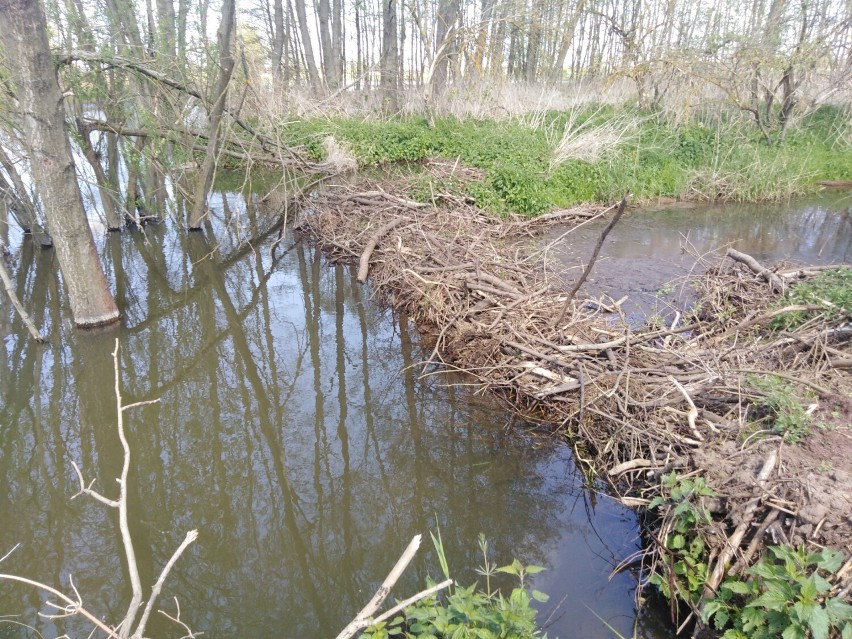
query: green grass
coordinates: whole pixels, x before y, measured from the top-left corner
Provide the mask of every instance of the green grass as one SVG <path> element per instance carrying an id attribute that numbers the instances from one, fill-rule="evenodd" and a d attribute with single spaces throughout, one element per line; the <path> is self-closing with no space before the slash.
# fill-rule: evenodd
<path id="1" fill-rule="evenodd" d="M 779 148 L 766 146 L 753 124 L 740 117 L 697 117 L 687 125 L 673 125 L 661 114 L 609 107 L 588 107 L 576 113 L 552 112 L 528 120 L 462 121 L 447 117 L 437 119 L 432 129 L 422 117 L 388 121 L 356 119 L 320 120 L 298 120 L 284 125 L 283 135 L 290 144 L 302 146 L 314 159 L 323 159 L 322 139 L 330 134 L 345 145 L 363 168 L 403 162 L 414 163 L 432 157 L 458 158 L 463 164 L 484 170 L 484 181 L 463 187 L 482 206 L 499 213 L 511 211 L 534 216 L 550 209 L 594 201 L 611 202 L 630 192 L 635 202 L 663 197 L 733 201 L 776 201 L 815 191 L 817 180 L 852 180 L 852 136 L 849 132 L 850 114 L 843 109 L 824 107 L 800 122 Z M 592 160 L 573 156 L 556 163 L 553 156 L 566 126 L 593 136 L 611 121 L 629 123 L 630 132 Z"/>

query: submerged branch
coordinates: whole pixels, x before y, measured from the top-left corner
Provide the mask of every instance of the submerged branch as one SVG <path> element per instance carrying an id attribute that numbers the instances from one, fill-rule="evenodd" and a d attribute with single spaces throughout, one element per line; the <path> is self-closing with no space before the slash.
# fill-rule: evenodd
<path id="1" fill-rule="evenodd" d="M 16 294 L 13 283 L 5 265 L 2 255 L 0 255 L 0 280 L 2 280 L 5 291 L 15 309 L 32 337 L 36 342 L 43 343 L 48 340 L 38 329 L 23 306 Z"/>

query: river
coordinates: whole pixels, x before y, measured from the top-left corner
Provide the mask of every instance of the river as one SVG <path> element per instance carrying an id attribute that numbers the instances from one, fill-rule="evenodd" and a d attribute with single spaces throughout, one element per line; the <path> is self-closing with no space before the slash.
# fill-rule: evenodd
<path id="1" fill-rule="evenodd" d="M 694 300 L 685 277 L 691 273 L 700 274 L 706 266 L 718 262 L 728 245 L 746 253 L 767 264 L 782 261 L 800 264 L 852 264 L 852 196 L 845 190 L 782 204 L 703 205 L 686 203 L 655 210 L 628 210 L 607 238 L 584 289 L 589 294 L 595 296 L 607 295 L 614 300 L 629 296 L 622 306 L 632 324 L 642 324 L 649 315 L 669 319 L 677 309 L 687 309 Z M 599 220 L 574 230 L 555 226 L 539 241 L 541 249 L 553 244 L 547 252 L 551 268 L 562 272 L 568 286 L 581 272 L 606 222 Z"/>
<path id="2" fill-rule="evenodd" d="M 427 543 L 394 594 L 405 598 L 441 572 L 427 534 L 441 532 L 453 576 L 463 585 L 474 582 L 482 562 L 476 536 L 486 534 L 493 564 L 507 564 L 514 558 L 546 567 L 533 584 L 552 596 L 539 615 L 550 637 L 613 638 L 615 634 L 658 639 L 672 636 L 663 614 L 635 607 L 636 572 L 609 573 L 639 548 L 637 516 L 584 480 L 567 445 L 539 434 L 460 378 L 420 374 L 423 352 L 410 322 L 376 306 L 348 267 L 328 265 L 312 246 L 289 231 L 281 242 L 263 232 L 266 222 L 253 196 L 226 191 L 211 200 L 216 214 L 203 233 L 188 235 L 165 224 L 99 238 L 99 247 L 125 321 L 117 329 L 85 333 L 73 330 L 52 254 L 18 240 L 14 272 L 18 294 L 51 339 L 45 346 L 33 343 L 2 298 L 3 347 L 0 351 L 0 556 L 20 544 L 1 569 L 70 590 L 70 575 L 89 609 L 108 620 L 119 620 L 129 596 L 116 516 L 99 503 L 74 495 L 79 487 L 71 462 L 106 495 L 114 498 L 122 457 L 115 429 L 112 348 L 119 338 L 123 403 L 160 400 L 126 413 L 133 456 L 130 489 L 131 524 L 143 583 L 150 585 L 188 529 L 200 529 L 199 541 L 180 559 L 161 598 L 161 607 L 174 614 L 177 596 L 183 621 L 210 637 L 332 637 L 366 603 L 413 534 L 423 533 Z M 701 253 L 732 242 L 762 260 L 849 261 L 852 224 L 842 196 L 783 208 L 719 207 L 631 213 L 615 229 L 592 276 L 589 289 L 637 299 L 633 313 L 656 312 L 672 299 L 663 282 L 694 268 L 684 243 Z M 0 637 L 35 637 L 29 625 L 49 639 L 66 632 L 85 637 L 82 625 L 40 618 L 42 595 L 4 582 L 0 586 Z M 591 224 L 551 249 L 565 267 L 582 261 L 600 230 Z M 175 625 L 156 615 L 149 636 L 182 636 Z"/>
<path id="3" fill-rule="evenodd" d="M 512 557 L 547 568 L 533 583 L 552 597 L 540 614 L 550 637 L 614 637 L 603 621 L 625 636 L 670 637 L 659 614 L 637 610 L 634 600 L 637 575 L 628 569 L 610 577 L 613 567 L 639 549 L 637 516 L 583 480 L 566 445 L 534 433 L 490 397 L 479 395 L 461 379 L 420 373 L 424 354 L 410 322 L 378 307 L 346 266 L 329 266 L 314 248 L 289 232 L 274 248 L 275 232 L 262 240 L 265 221 L 254 196 L 228 192 L 210 199 L 216 214 L 203 233 L 187 234 L 165 224 L 98 238 L 102 257 L 124 318 L 119 328 L 87 333 L 73 330 L 53 255 L 14 238 L 16 290 L 37 323 L 51 335 L 48 345 L 34 344 L 2 297 L 0 367 L 0 556 L 20 544 L 1 568 L 70 591 L 70 577 L 88 609 L 104 619 L 118 621 L 130 597 L 116 514 L 88 497 L 72 499 L 79 487 L 71 462 L 107 497 L 114 497 L 123 457 L 115 429 L 112 349 L 119 338 L 123 404 L 159 399 L 125 414 L 132 455 L 129 501 L 138 562 L 146 591 L 188 530 L 199 528 L 200 538 L 176 564 L 159 604 L 173 615 L 177 596 L 183 621 L 209 637 L 333 637 L 365 604 L 414 533 L 424 533 L 424 548 L 394 593 L 400 599 L 423 587 L 427 575 L 441 576 L 427 533 L 440 531 L 454 578 L 466 586 L 479 578 L 474 569 L 483 564 L 476 538 L 481 531 L 489 540 L 492 564 L 510 564 Z M 42 594 L 0 582 L 0 637 L 85 636 L 84 624 L 45 619 Z M 179 637 L 184 633 L 157 614 L 149 626 L 148 636 Z"/>

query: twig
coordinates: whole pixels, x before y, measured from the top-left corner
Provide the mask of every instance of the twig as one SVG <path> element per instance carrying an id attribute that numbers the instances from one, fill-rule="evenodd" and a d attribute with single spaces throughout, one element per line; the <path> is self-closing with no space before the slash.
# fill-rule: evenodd
<path id="1" fill-rule="evenodd" d="M 0 275 L 6 292 L 12 304 L 34 340 L 42 344 L 48 340 L 37 328 L 17 296 L 10 276 L 6 268 L 2 255 L 0 255 Z"/>
<path id="2" fill-rule="evenodd" d="M 4 561 L 16 551 L 21 545 L 20 541 L 10 550 L 2 557 L 0 557 L 0 564 Z"/>
<path id="3" fill-rule="evenodd" d="M 176 596 L 174 599 L 177 610 L 176 616 L 171 616 L 162 609 L 158 610 L 159 613 L 171 621 L 183 627 L 187 634 L 180 638 L 182 639 L 194 639 L 199 636 L 204 634 L 204 632 L 194 632 L 185 622 L 181 620 L 181 614 L 179 602 Z"/>
<path id="4" fill-rule="evenodd" d="M 150 613 L 156 600 L 169 573 L 177 560 L 191 543 L 192 543 L 198 538 L 198 530 L 191 530 L 187 534 L 184 540 L 181 544 L 175 551 L 163 569 L 158 579 L 153 588 L 145 609 L 137 627 L 133 635 L 133 639 L 140 639 L 143 635 Z"/>
<path id="5" fill-rule="evenodd" d="M 43 583 L 14 575 L 4 574 L 0 574 L 0 580 L 4 580 L 14 581 L 26 584 L 45 591 L 64 601 L 69 607 L 87 619 L 96 626 L 107 634 L 111 638 L 120 639 L 113 629 L 112 629 L 91 613 L 82 607 L 82 602 L 73 600 L 63 593 Z"/>
<path id="6" fill-rule="evenodd" d="M 602 232 L 594 249 L 588 263 L 581 276 L 577 281 L 569 293 L 561 310 L 553 327 L 560 327 L 569 306 L 575 295 L 587 278 L 597 259 L 598 255 L 607 236 L 620 219 L 626 207 L 627 197 L 625 196 L 621 201 L 617 211 L 609 223 Z"/>
<path id="7" fill-rule="evenodd" d="M 454 579 L 446 579 L 446 580 L 422 591 L 413 596 L 406 599 L 376 618 L 371 620 L 368 625 L 375 625 L 391 617 L 396 613 L 417 602 L 448 587 L 454 583 Z"/>
<path id="8" fill-rule="evenodd" d="M 696 424 L 696 420 L 698 416 L 698 411 L 693 401 L 683 386 L 670 374 L 668 378 L 677 388 L 686 400 L 690 407 L 687 418 L 692 434 L 700 441 L 705 440 L 698 430 Z"/>
<path id="9" fill-rule="evenodd" d="M 380 607 L 403 572 L 416 554 L 423 537 L 419 534 L 415 535 L 382 584 L 368 603 L 344 629 L 337 635 L 336 639 L 350 639 L 361 629 L 370 625 L 370 619 L 374 612 Z"/>

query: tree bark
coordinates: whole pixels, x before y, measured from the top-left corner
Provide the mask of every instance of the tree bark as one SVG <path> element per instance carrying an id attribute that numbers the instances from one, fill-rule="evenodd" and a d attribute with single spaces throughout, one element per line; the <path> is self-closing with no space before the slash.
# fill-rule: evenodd
<path id="1" fill-rule="evenodd" d="M 337 72 L 332 43 L 332 39 L 330 30 L 331 8 L 329 0 L 318 0 L 317 7 L 317 15 L 319 26 L 319 32 L 324 80 L 327 85 L 331 87 L 337 87 Z"/>
<path id="2" fill-rule="evenodd" d="M 313 90 L 318 90 L 320 86 L 320 81 L 314 56 L 312 43 L 306 15 L 305 0 L 295 0 L 295 9 L 300 31 L 305 62 L 310 84 Z"/>
<path id="3" fill-rule="evenodd" d="M 73 317 L 77 326 L 90 327 L 113 323 L 119 320 L 119 313 L 98 258 L 92 234 L 84 210 L 64 121 L 63 101 L 49 47 L 45 17 L 41 3 L 30 0 L 0 0 L 0 36 L 6 50 L 7 64 L 15 85 L 30 157 L 34 181 L 43 202 L 46 222 L 53 239 L 59 264 L 69 295 Z"/>
<path id="4" fill-rule="evenodd" d="M 84 123 L 81 115 L 77 115 L 76 122 L 80 146 L 95 175 L 97 187 L 109 231 L 120 231 L 124 226 L 122 216 L 118 213 L 119 205 L 117 199 L 117 184 L 111 184 L 101 164 L 98 155 L 93 146 L 91 139 L 91 131 Z"/>
<path id="5" fill-rule="evenodd" d="M 454 37 L 452 33 L 460 15 L 460 0 L 440 0 L 438 9 L 435 42 L 434 64 L 435 68 L 432 76 L 433 90 L 436 94 L 440 94 L 446 88 L 449 72 L 449 62 L 456 54 L 457 46 L 453 43 L 447 41 L 447 37 Z"/>
<path id="6" fill-rule="evenodd" d="M 389 110 L 396 111 L 398 107 L 398 61 L 397 16 L 397 0 L 382 0 L 382 14 L 383 28 L 381 66 L 381 85 L 384 99 Z"/>
<path id="7" fill-rule="evenodd" d="M 190 213 L 189 226 L 190 230 L 200 230 L 202 222 L 207 212 L 207 196 L 212 185 L 218 152 L 221 123 L 227 100 L 227 91 L 234 66 L 234 59 L 231 50 L 231 45 L 235 22 L 235 0 L 223 0 L 221 21 L 218 33 L 219 71 L 213 92 L 213 104 L 209 117 L 208 146 L 196 182 Z"/>
<path id="8" fill-rule="evenodd" d="M 277 93 L 282 90 L 284 84 L 282 70 L 282 66 L 286 34 L 285 29 L 283 0 L 273 0 L 272 36 L 270 53 L 272 72 L 273 86 Z"/>
<path id="9" fill-rule="evenodd" d="M 550 78 L 552 82 L 557 82 L 562 78 L 564 65 L 567 53 L 574 39 L 574 35 L 580 16 L 584 10 L 585 0 L 577 0 L 574 10 L 570 13 L 563 30 L 561 42 L 558 52 L 551 71 Z"/>

